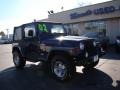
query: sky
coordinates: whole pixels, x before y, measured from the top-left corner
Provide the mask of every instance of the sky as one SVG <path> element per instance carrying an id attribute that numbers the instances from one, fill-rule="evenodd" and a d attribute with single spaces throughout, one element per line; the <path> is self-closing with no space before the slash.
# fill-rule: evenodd
<path id="1" fill-rule="evenodd" d="M 0 31 L 5 31 L 3 32 L 7 33 L 7 30 L 5 29 L 9 29 L 9 33 L 12 33 L 13 31 L 14 26 L 18 26 L 25 23 L 30 22 L 31 22 L 35 19 L 38 20 L 46 18 L 48 18 L 48 11 L 53 9 L 54 13 L 63 11 L 61 9 L 62 5 L 64 8 L 64 10 L 67 10 L 80 7 L 82 5 L 87 5 L 99 3 L 107 1 L 111 1 L 109 0 L 0 0 Z"/>

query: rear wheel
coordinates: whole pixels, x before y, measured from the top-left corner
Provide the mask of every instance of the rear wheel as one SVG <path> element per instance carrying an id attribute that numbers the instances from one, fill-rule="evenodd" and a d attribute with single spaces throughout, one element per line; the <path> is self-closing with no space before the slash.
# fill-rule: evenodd
<path id="1" fill-rule="evenodd" d="M 22 57 L 20 53 L 18 51 L 14 51 L 13 54 L 13 61 L 15 65 L 16 68 L 23 68 L 25 66 L 26 62 Z"/>
<path id="2" fill-rule="evenodd" d="M 51 73 L 55 79 L 62 81 L 68 80 L 72 78 L 76 70 L 74 63 L 73 65 L 70 59 L 69 61 L 68 58 L 64 56 L 56 55 L 58 56 L 54 56 L 51 62 L 51 66 L 50 64 L 51 69 Z"/>

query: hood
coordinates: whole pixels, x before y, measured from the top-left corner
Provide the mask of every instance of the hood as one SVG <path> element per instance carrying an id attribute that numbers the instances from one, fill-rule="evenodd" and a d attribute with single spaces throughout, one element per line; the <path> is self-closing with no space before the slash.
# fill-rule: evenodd
<path id="1" fill-rule="evenodd" d="M 79 41 L 88 39 L 92 39 L 91 38 L 80 36 L 59 36 L 61 37 L 57 37 L 56 39 L 61 41 L 65 40 L 68 41 Z"/>
<path id="2" fill-rule="evenodd" d="M 120 40 L 120 36 L 115 37 Z"/>
<path id="3" fill-rule="evenodd" d="M 62 47 L 60 46 L 67 47 L 76 47 L 80 45 L 78 44 L 82 41 L 89 40 L 91 39 L 87 37 L 73 36 L 59 36 L 61 37 L 50 38 L 52 39 L 47 39 L 42 42 L 43 43 L 50 46 L 59 46 Z M 93 40 L 92 38 L 91 40 Z"/>

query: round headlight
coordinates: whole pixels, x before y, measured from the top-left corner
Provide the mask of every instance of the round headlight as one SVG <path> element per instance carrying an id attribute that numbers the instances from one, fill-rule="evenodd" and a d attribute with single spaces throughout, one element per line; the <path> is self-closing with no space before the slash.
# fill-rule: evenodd
<path id="1" fill-rule="evenodd" d="M 94 40 L 93 45 L 96 46 L 96 42 Z"/>
<path id="2" fill-rule="evenodd" d="M 117 40 L 117 43 L 120 43 L 120 40 Z"/>
<path id="3" fill-rule="evenodd" d="M 80 49 L 83 50 L 84 48 L 84 44 L 82 43 L 80 43 Z"/>

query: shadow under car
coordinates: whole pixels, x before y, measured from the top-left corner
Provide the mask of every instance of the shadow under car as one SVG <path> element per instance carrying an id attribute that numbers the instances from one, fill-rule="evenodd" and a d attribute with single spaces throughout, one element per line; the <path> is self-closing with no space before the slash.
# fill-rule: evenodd
<path id="1" fill-rule="evenodd" d="M 39 65 L 40 66 L 37 66 L 33 64 L 27 64 L 25 68 L 21 70 L 18 70 L 14 67 L 12 67 L 0 72 L 0 90 L 78 90 L 80 89 L 89 90 L 87 89 L 91 90 L 95 89 L 99 90 L 103 89 L 107 90 L 108 89 L 114 89 L 118 87 L 113 87 L 112 84 L 113 81 L 111 77 L 105 73 L 101 71 L 98 69 L 89 69 L 89 70 L 84 68 L 83 70 L 82 68 L 83 73 L 77 72 L 76 73 L 73 79 L 69 81 L 65 82 L 59 82 L 50 78 L 49 74 L 45 71 L 43 67 Z"/>

